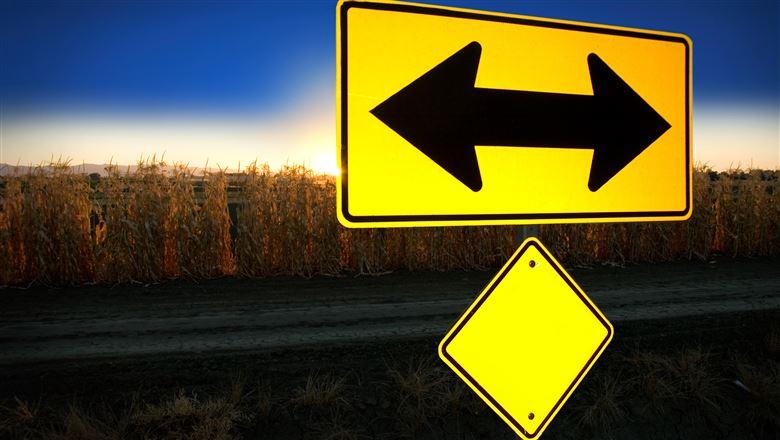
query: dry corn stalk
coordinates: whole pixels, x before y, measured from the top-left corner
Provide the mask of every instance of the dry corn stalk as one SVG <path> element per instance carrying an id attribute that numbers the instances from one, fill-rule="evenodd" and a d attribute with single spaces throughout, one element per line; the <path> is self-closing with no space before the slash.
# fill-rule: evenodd
<path id="1" fill-rule="evenodd" d="M 0 285 L 31 283 L 72 284 L 94 281 L 110 283 L 130 281 L 150 282 L 179 277 L 198 279 L 234 275 L 249 277 L 337 275 L 345 272 L 378 274 L 398 270 L 447 270 L 492 268 L 503 264 L 519 243 L 516 226 L 348 230 L 338 224 L 335 213 L 335 177 L 316 174 L 302 166 L 286 166 L 277 171 L 254 162 L 241 173 L 211 172 L 198 173 L 184 166 L 170 166 L 153 158 L 125 170 L 109 165 L 103 178 L 87 178 L 60 162 L 0 178 Z M 780 172 L 759 170 L 718 172 L 702 167 L 694 172 L 693 215 L 688 222 L 545 225 L 540 228 L 541 239 L 571 266 L 609 262 L 621 264 L 682 259 L 708 259 L 714 254 L 733 256 L 764 256 L 780 254 Z"/>

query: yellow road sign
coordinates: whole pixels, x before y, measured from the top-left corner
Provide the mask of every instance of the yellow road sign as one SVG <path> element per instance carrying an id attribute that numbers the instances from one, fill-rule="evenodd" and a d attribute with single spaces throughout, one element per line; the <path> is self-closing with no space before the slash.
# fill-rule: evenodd
<path id="1" fill-rule="evenodd" d="M 337 91 L 340 176 L 337 184 L 338 218 L 349 227 L 509 224 L 687 219 L 691 212 L 691 42 L 685 35 L 565 21 L 394 2 L 341 0 L 337 8 Z"/>
<path id="2" fill-rule="evenodd" d="M 439 355 L 517 434 L 526 439 L 538 438 L 612 339 L 613 327 L 538 239 L 530 238 L 523 243 L 508 262 L 458 320 L 439 345 Z"/>

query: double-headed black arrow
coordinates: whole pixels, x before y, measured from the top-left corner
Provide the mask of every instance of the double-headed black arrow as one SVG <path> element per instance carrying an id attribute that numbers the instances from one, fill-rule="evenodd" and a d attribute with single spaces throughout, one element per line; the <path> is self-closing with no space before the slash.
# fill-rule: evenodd
<path id="1" fill-rule="evenodd" d="M 477 192 L 483 187 L 475 149 L 475 145 L 585 149 L 594 149 L 588 184 L 590 191 L 596 191 L 600 188 L 670 128 L 669 124 L 595 54 L 591 53 L 587 58 L 594 95 L 579 95 L 478 88 L 474 87 L 481 51 L 480 43 L 472 42 L 373 109 L 371 113 L 470 189 Z"/>

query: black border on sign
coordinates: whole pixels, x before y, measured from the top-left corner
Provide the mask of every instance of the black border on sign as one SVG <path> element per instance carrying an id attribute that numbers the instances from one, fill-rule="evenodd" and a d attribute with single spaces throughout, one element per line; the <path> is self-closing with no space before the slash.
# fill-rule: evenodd
<path id="1" fill-rule="evenodd" d="M 340 89 L 341 137 L 340 141 L 341 163 L 341 205 L 344 218 L 353 223 L 435 221 L 452 221 L 562 219 L 599 219 L 637 217 L 674 217 L 687 215 L 691 209 L 690 122 L 690 48 L 687 40 L 680 37 L 623 29 L 601 28 L 595 25 L 553 22 L 521 17 L 502 16 L 485 13 L 444 9 L 417 5 L 344 1 L 340 8 L 340 62 L 341 80 Z M 348 206 L 348 155 L 347 80 L 348 76 L 347 11 L 352 8 L 356 8 L 441 16 L 552 28 L 682 43 L 685 47 L 686 64 L 685 83 L 686 108 L 685 137 L 686 196 L 685 209 L 681 211 L 600 212 L 542 213 L 508 214 L 454 214 L 357 216 L 350 214 Z"/>
<path id="2" fill-rule="evenodd" d="M 553 260 L 547 252 L 533 241 L 528 241 L 501 272 L 489 288 L 470 309 L 466 315 L 448 335 L 441 345 L 441 353 L 473 386 L 480 390 L 481 394 L 493 404 L 513 425 L 529 438 L 534 438 L 547 424 L 550 418 L 558 409 L 568 395 L 572 392 L 575 385 L 590 367 L 613 335 L 613 331 L 610 325 L 586 298 L 584 293 L 570 279 L 562 270 L 559 264 Z M 554 269 L 606 329 L 607 334 L 597 348 L 542 421 L 534 432 L 530 433 L 507 411 L 448 353 L 447 347 L 505 277 L 524 254 L 533 245 Z"/>

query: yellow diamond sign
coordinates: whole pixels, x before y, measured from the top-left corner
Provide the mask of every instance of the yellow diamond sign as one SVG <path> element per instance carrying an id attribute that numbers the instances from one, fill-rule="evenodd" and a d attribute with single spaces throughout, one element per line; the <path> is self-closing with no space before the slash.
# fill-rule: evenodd
<path id="1" fill-rule="evenodd" d="M 538 438 L 606 347 L 613 335 L 613 327 L 580 288 L 538 240 L 532 238 L 525 241 L 502 269 L 450 330 L 439 346 L 440 357 L 520 436 L 527 439 Z"/>

